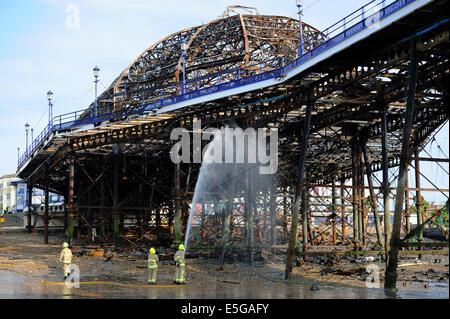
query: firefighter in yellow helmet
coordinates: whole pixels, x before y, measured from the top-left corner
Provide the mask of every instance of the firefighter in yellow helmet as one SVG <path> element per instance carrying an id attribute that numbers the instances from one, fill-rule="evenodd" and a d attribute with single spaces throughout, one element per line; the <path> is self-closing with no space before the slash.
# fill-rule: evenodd
<path id="1" fill-rule="evenodd" d="M 175 254 L 174 258 L 176 266 L 174 283 L 179 284 L 185 284 L 185 256 L 184 245 L 180 244 L 178 248 L 178 250 Z"/>
<path id="2" fill-rule="evenodd" d="M 0 228 L 3 228 L 4 220 L 4 216 L 3 212 L 0 211 Z"/>
<path id="3" fill-rule="evenodd" d="M 70 265 L 72 262 L 72 260 L 73 256 L 71 251 L 68 247 L 70 246 L 65 242 L 64 244 L 63 242 L 63 249 L 61 252 L 59 260 L 62 264 L 63 262 L 64 279 L 68 278 L 67 277 L 70 273 Z"/>
<path id="4" fill-rule="evenodd" d="M 159 258 L 154 248 L 150 248 L 149 252 L 148 261 L 149 274 L 148 281 L 151 284 L 155 284 L 157 275 Z"/>

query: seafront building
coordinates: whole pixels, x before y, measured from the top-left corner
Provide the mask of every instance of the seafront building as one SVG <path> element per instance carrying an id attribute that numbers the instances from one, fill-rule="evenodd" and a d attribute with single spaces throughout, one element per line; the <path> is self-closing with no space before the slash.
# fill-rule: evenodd
<path id="1" fill-rule="evenodd" d="M 16 176 L 18 174 L 8 174 L 0 177 L 0 210 L 3 212 L 14 212 L 16 209 L 16 198 L 17 200 L 16 192 L 15 183 L 22 180 Z"/>
<path id="2" fill-rule="evenodd" d="M 27 184 L 15 174 L 8 174 L 0 177 L 0 208 L 2 212 L 11 213 L 28 213 L 28 191 Z M 45 200 L 45 191 L 35 188 L 32 191 L 32 206 L 37 211 L 43 211 Z M 51 209 L 58 209 L 62 210 L 62 206 L 64 201 L 64 197 L 57 194 L 49 193 L 49 202 Z"/>

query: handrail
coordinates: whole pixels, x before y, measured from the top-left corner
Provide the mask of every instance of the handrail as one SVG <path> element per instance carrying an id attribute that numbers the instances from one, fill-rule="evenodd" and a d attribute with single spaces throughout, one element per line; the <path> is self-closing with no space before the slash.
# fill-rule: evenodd
<path id="1" fill-rule="evenodd" d="M 89 108 L 55 116 L 18 159 L 18 169 L 31 156 L 52 133 L 83 125 L 97 123 L 108 120 L 119 119 L 131 115 L 145 112 L 198 97 L 262 81 L 279 77 L 283 75 L 317 55 L 331 48 L 352 36 L 364 30 L 371 24 L 378 22 L 416 0 L 382 0 L 376 3 L 377 0 L 373 0 L 322 31 L 314 37 L 303 43 L 304 55 L 300 54 L 300 46 L 288 52 L 283 57 L 275 57 L 243 67 L 227 70 L 213 74 L 186 80 L 185 85 L 185 93 L 180 95 L 180 82 L 154 91 L 159 93 L 160 98 L 153 102 L 143 103 L 137 108 L 105 113 L 84 118 L 80 118 L 81 114 L 89 110 Z M 213 84 L 201 88 L 200 83 L 207 81 Z M 361 18 L 350 27 L 346 26 L 359 18 Z M 317 44 L 317 40 L 323 40 L 322 43 Z M 221 81 L 227 77 L 231 79 L 225 81 Z M 106 97 L 101 95 L 98 100 Z M 373 17 L 373 21 L 367 20 Z M 129 91 L 122 94 L 130 94 Z"/>

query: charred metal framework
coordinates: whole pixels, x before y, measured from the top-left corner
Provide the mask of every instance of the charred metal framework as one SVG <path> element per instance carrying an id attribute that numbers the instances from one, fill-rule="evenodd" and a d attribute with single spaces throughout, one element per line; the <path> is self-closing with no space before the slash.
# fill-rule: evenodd
<path id="1" fill-rule="evenodd" d="M 237 78 L 237 74 L 225 72 L 234 69 L 242 69 L 242 78 L 252 72 L 262 72 L 278 68 L 280 60 L 275 58 L 285 55 L 299 46 L 299 32 L 298 21 L 290 18 L 273 16 L 236 14 L 232 16 L 221 18 L 200 26 L 186 29 L 171 35 L 155 43 L 146 50 L 129 65 L 102 95 L 99 107 L 103 113 L 133 108 L 134 106 L 152 102 L 181 91 L 182 87 L 181 75 L 182 71 L 182 52 L 179 46 L 183 38 L 187 42 L 185 71 L 187 85 L 199 89 L 212 86 L 221 82 L 227 82 Z M 306 38 L 316 45 L 324 40 L 324 35 L 308 24 L 303 24 L 303 32 Z M 223 77 L 212 77 L 208 75 L 223 73 Z"/>
<path id="2" fill-rule="evenodd" d="M 195 121 L 201 120 L 204 129 L 234 123 L 241 127 L 269 127 L 279 130 L 279 168 L 271 183 L 252 183 L 256 175 L 251 168 L 245 171 L 246 182 L 221 181 L 233 184 L 232 191 L 213 187 L 199 206 L 192 209 L 193 222 L 197 227 L 195 248 L 215 247 L 221 262 L 238 250 L 246 250 L 250 262 L 270 247 L 282 247 L 287 244 L 291 225 L 298 225 L 292 233 L 288 254 L 305 254 L 313 245 L 349 244 L 353 250 L 385 248 L 387 256 L 391 231 L 388 202 L 396 188 L 391 188 L 400 162 L 410 164 L 415 160 L 416 187 L 402 189 L 407 195 L 405 221 L 409 221 L 411 204 L 421 208 L 419 153 L 449 117 L 449 42 L 448 1 L 427 1 L 418 9 L 286 80 L 273 85 L 153 114 L 130 115 L 135 108 L 182 92 L 180 39 L 187 41 L 186 86 L 199 89 L 234 80 L 247 73 L 275 70 L 284 66 L 283 57 L 295 54 L 299 44 L 299 21 L 284 17 L 240 14 L 220 18 L 204 25 L 183 30 L 167 37 L 149 47 L 126 68 L 100 97 L 98 105 L 100 113 L 120 112 L 121 116 L 86 127 L 59 131 L 51 135 L 19 170 L 19 174 L 31 185 L 65 196 L 67 208 L 66 236 L 92 240 L 92 229 L 96 229 L 97 241 L 136 244 L 146 238 L 157 239 L 162 243 L 182 242 L 200 164 L 173 164 L 168 156 L 173 143 L 169 138 L 171 130 L 176 127 L 192 128 Z M 327 34 L 303 23 L 306 52 L 327 40 Z M 405 113 L 412 102 L 415 106 L 410 113 L 410 125 L 406 126 L 411 138 L 407 150 L 401 148 L 405 127 Z M 304 163 L 304 175 L 299 173 L 299 160 Z M 89 117 L 89 108 L 79 118 Z M 444 194 L 448 197 L 448 189 L 437 189 Z M 375 172 L 383 172 L 383 178 L 378 179 Z M 297 240 L 304 251 L 295 246 Z M 410 222 L 403 222 L 406 231 Z M 406 4 L 396 0 L 393 5 Z"/>

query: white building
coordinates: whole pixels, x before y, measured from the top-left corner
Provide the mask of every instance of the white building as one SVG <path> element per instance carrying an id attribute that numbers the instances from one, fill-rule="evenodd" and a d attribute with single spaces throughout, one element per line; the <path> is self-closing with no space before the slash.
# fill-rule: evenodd
<path id="1" fill-rule="evenodd" d="M 28 212 L 28 191 L 27 184 L 15 174 L 10 174 L 0 177 L 0 207 L 1 211 L 5 212 L 5 208 L 8 212 L 13 213 Z M 45 191 L 35 188 L 32 191 L 32 204 L 35 209 L 42 210 L 45 205 Z M 62 204 L 64 200 L 64 197 L 56 194 L 50 193 L 49 196 L 49 206 L 54 207 Z"/>
<path id="2" fill-rule="evenodd" d="M 16 174 L 7 174 L 9 175 L 4 175 L 0 177 L 0 208 L 2 212 L 16 212 L 16 190 L 15 183 L 22 181 Z"/>
<path id="3" fill-rule="evenodd" d="M 16 200 L 14 213 L 19 213 L 23 218 L 23 226 L 27 228 L 28 222 L 28 212 L 29 208 L 28 199 L 28 188 L 26 183 L 22 180 L 18 179 L 18 180 L 11 182 L 15 190 L 15 198 Z M 62 228 L 64 225 L 64 197 L 60 195 L 49 193 L 49 212 L 51 219 L 49 226 L 51 228 Z M 31 225 L 34 227 L 40 228 L 44 226 L 43 218 L 45 210 L 45 191 L 37 188 L 33 188 L 32 193 L 32 206 L 33 206 L 31 218 Z"/>

